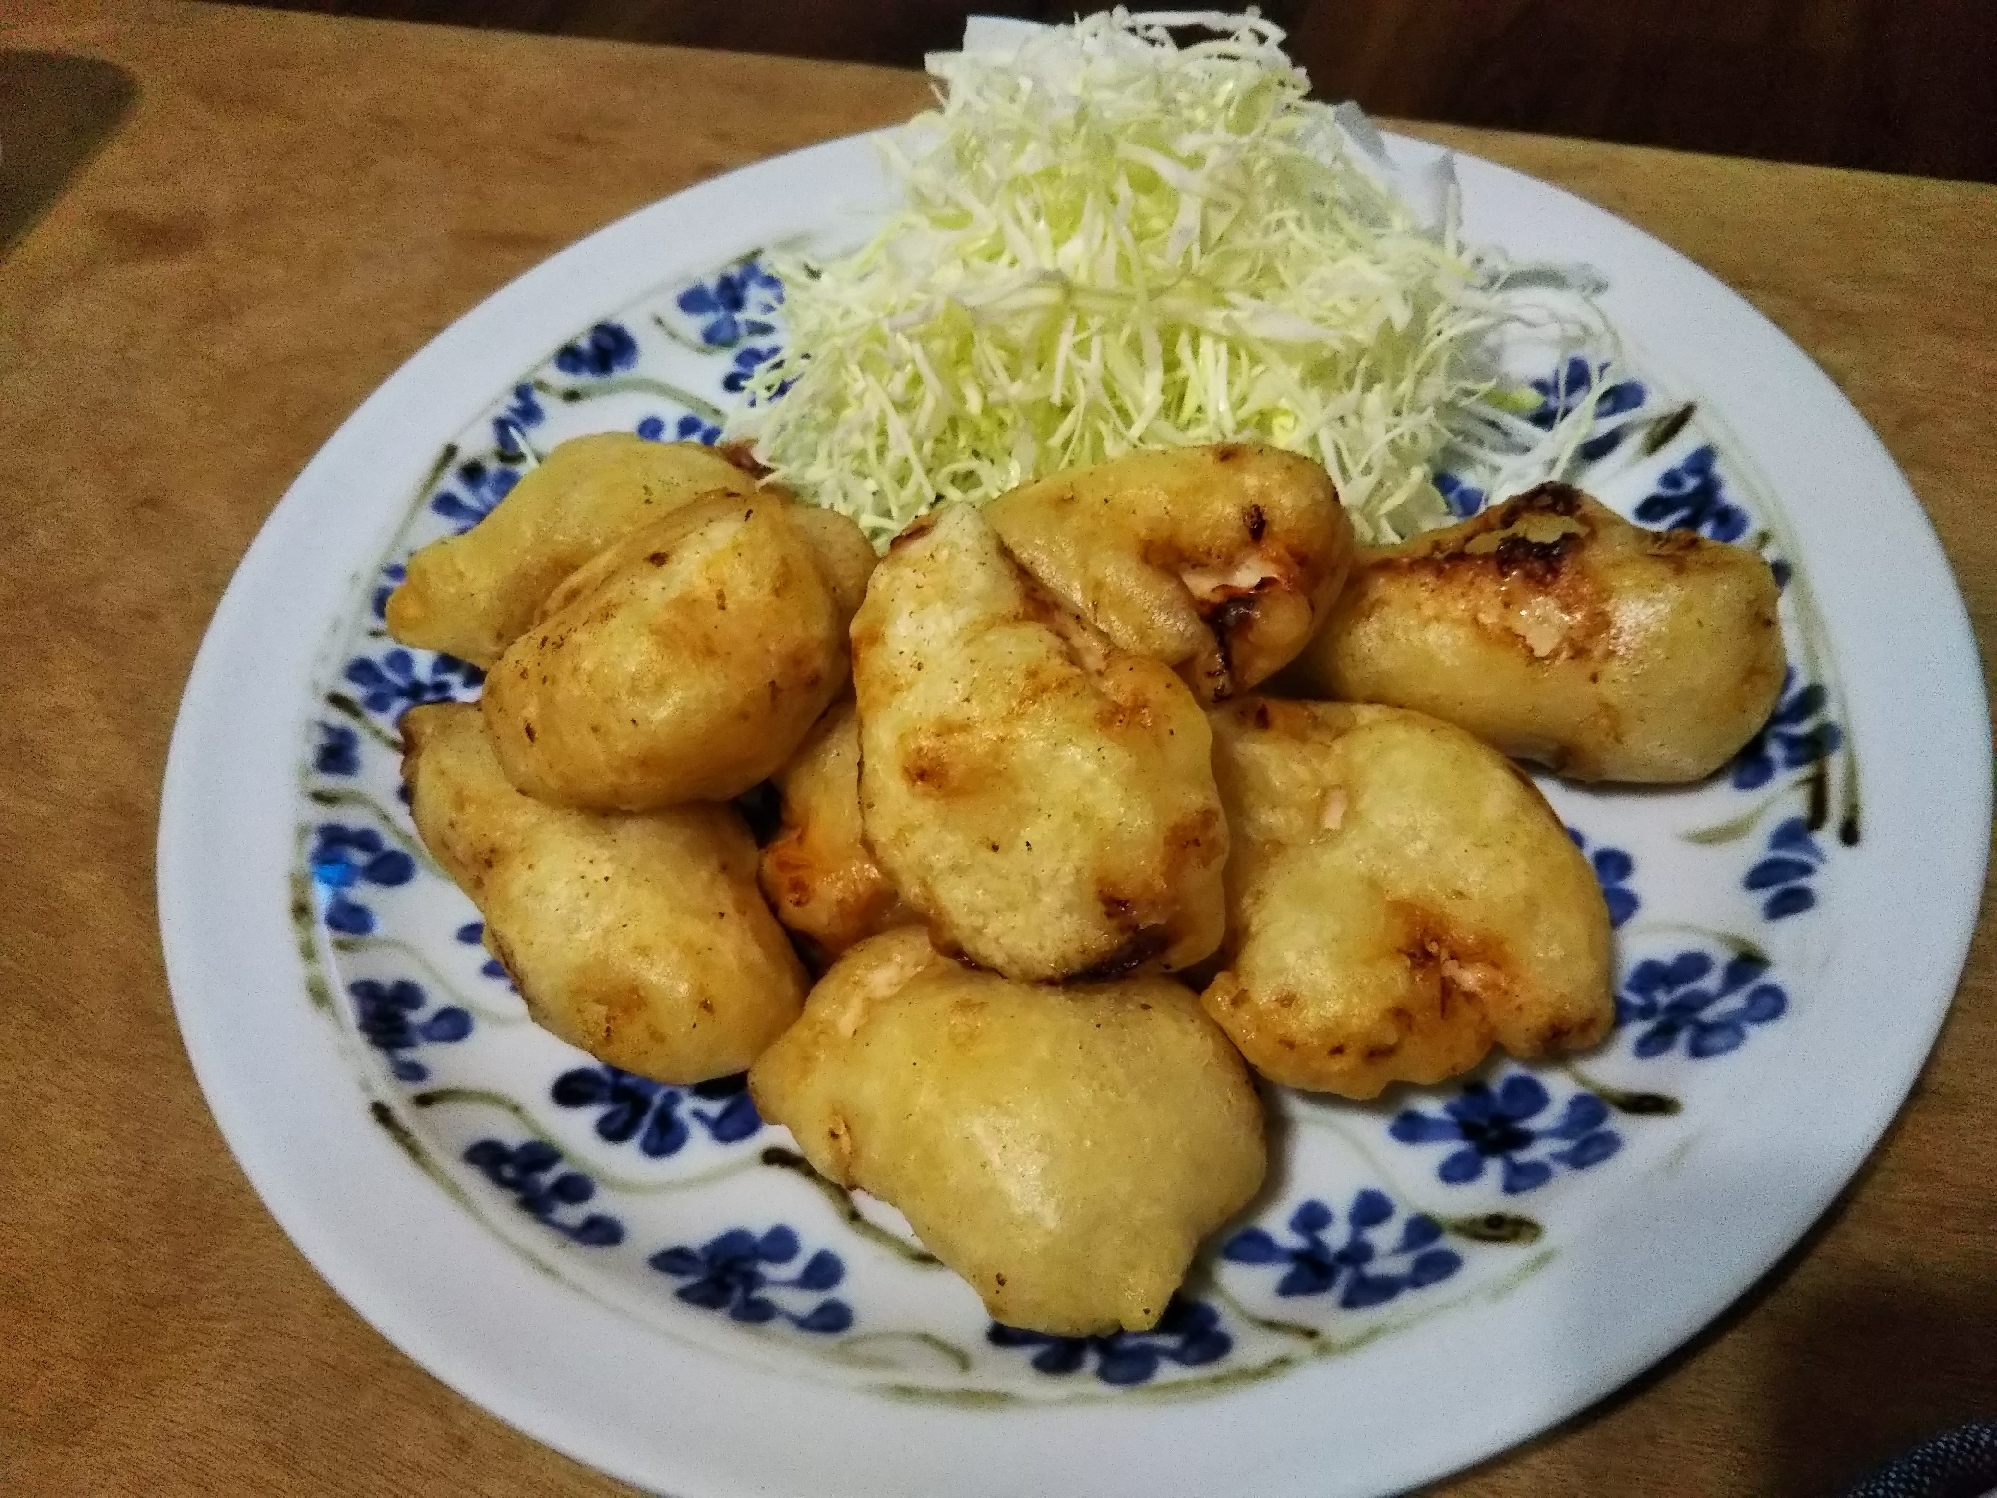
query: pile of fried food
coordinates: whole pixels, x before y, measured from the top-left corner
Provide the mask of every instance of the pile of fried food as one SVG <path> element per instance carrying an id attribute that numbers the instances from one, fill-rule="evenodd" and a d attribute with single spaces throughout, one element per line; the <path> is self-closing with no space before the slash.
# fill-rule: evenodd
<path id="1" fill-rule="evenodd" d="M 1572 487 L 1548 483 L 1458 525 L 1385 550 L 1360 551 L 1327 473 L 1298 455 L 1244 444 L 1137 454 L 920 518 L 878 560 L 852 521 L 784 494 L 715 450 L 601 434 L 561 444 L 475 529 L 418 551 L 386 611 L 395 638 L 485 666 L 483 702 L 416 707 L 404 717 L 404 771 L 422 840 L 484 914 L 486 938 L 541 1026 L 614 1066 L 676 1085 L 747 1070 L 754 1100 L 827 1178 L 887 1200 L 1003 1323 L 1070 1336 L 1153 1325 L 1206 1237 L 1256 1195 L 1268 1158 L 1254 1078 L 1364 1100 L 1396 1082 L 1433 1083 L 1475 1067 L 1495 1045 L 1523 1058 L 1592 1046 L 1612 1024 L 1611 923 L 1591 869 L 1515 755 L 1580 780 L 1688 782 L 1718 769 L 1768 717 L 1783 675 L 1775 580 L 1760 556 L 1691 535 L 1637 529 Z M 782 827 L 760 851 L 734 800 L 775 778 Z"/>

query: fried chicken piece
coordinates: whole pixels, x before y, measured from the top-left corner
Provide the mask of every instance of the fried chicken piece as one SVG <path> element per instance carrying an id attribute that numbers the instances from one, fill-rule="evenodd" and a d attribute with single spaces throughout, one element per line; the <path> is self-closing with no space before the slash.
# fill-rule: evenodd
<path id="1" fill-rule="evenodd" d="M 558 583 L 617 538 L 704 495 L 755 493 L 755 479 L 710 449 L 694 443 L 660 444 L 625 432 L 580 436 L 555 446 L 471 531 L 424 546 L 409 560 L 406 579 L 389 596 L 385 611 L 388 632 L 403 644 L 443 651 L 488 669 L 531 624 Z"/>
<path id="2" fill-rule="evenodd" d="M 1247 698 L 1214 711 L 1215 765 L 1234 839 L 1228 874 L 1230 921 L 1225 967 L 1203 994 L 1204 1006 L 1262 1075 L 1283 1084 L 1365 1100 L 1395 1081 L 1434 1083 L 1476 1066 L 1495 1043 L 1522 1059 L 1592 1046 L 1613 1023 L 1611 927 L 1603 895 L 1588 864 L 1537 787 L 1507 759 L 1461 730 L 1419 713 L 1386 707 Z"/>
<path id="3" fill-rule="evenodd" d="M 784 934 L 762 902 L 755 884 L 756 849 L 738 815 L 724 806 L 693 806 L 640 815 L 592 813 L 551 806 L 515 791 L 501 770 L 479 710 L 469 703 L 412 707 L 403 717 L 404 775 L 422 842 L 485 917 L 487 948 L 505 965 L 536 1023 L 606 1063 L 662 1082 L 684 1085 L 741 1071 L 798 1016 L 805 996 L 804 973 Z"/>
<path id="4" fill-rule="evenodd" d="M 1365 551 L 1323 629 L 1282 682 L 1300 695 L 1389 704 L 1423 711 L 1458 725 L 1513 756 L 1540 762 L 1571 779 L 1663 783 L 1697 781 L 1724 765 L 1765 722 L 1777 699 L 1785 670 L 1775 582 L 1767 562 L 1751 552 L 1681 531 L 1654 532 L 1632 525 L 1570 485 L 1545 484 L 1466 522 L 1388 549 Z"/>
<path id="5" fill-rule="evenodd" d="M 860 746 L 857 712 L 849 698 L 831 707 L 794 759 L 775 779 L 781 798 L 781 829 L 761 853 L 760 880 L 765 895 L 783 925 L 812 939 L 824 953 L 834 957 L 862 939 L 916 919 L 901 903 L 893 886 L 874 859 L 864 839 L 859 796 Z"/>
<path id="6" fill-rule="evenodd" d="M 501 763 L 517 788 L 549 802 L 601 810 L 638 810 L 736 796 L 780 769 L 848 678 L 847 626 L 873 558 L 853 521 L 770 494 L 700 499 L 624 537 L 575 572 L 550 595 L 540 621 L 511 645 L 488 678 L 482 702 Z"/>
<path id="7" fill-rule="evenodd" d="M 1309 458 L 1257 444 L 1228 443 L 1178 450 L 1137 452 L 1093 467 L 1054 474 L 999 496 L 984 512 L 1013 557 L 1047 589 L 1123 649 L 1163 661 L 1177 670 L 1203 702 L 1217 702 L 1254 686 L 1296 657 L 1322 622 L 1347 573 L 1354 552 L 1352 529 L 1329 474 Z"/>
<path id="8" fill-rule="evenodd" d="M 1200 1241 L 1254 1196 L 1266 1169 L 1260 1102 L 1244 1064 L 1189 991 L 1168 979 L 1133 979 L 1053 990 L 970 970 L 938 954 L 920 928 L 903 928 L 855 946 L 813 989 L 803 1018 L 750 1069 L 750 1091 L 763 1117 L 787 1125 L 815 1169 L 834 1182 L 866 1190 L 899 1208 L 925 1246 L 973 1286 L 994 1319 L 1009 1325 L 1075 1336 L 1151 1328 L 1164 1312 Z"/>
<path id="9" fill-rule="evenodd" d="M 1210 731 L 1189 689 L 1161 662 L 1118 649 L 1035 587 L 976 510 L 952 506 L 918 522 L 898 538 L 878 569 L 851 630 L 863 760 L 860 779 L 865 834 L 883 870 L 943 947 L 1014 978 L 1046 980 L 1184 967 L 1212 953 L 1221 938 L 1227 834 L 1210 766 Z"/>

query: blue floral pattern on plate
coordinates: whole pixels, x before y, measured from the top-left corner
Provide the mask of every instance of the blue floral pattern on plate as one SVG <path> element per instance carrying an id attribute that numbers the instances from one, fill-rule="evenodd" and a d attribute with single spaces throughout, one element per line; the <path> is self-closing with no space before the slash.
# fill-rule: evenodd
<path id="1" fill-rule="evenodd" d="M 624 1241 L 624 1226 L 614 1217 L 595 1211 L 576 1217 L 571 1210 L 592 1201 L 597 1187 L 587 1175 L 571 1170 L 557 1170 L 563 1159 L 561 1152 L 542 1140 L 531 1139 L 511 1147 L 494 1138 L 479 1139 L 466 1150 L 463 1158 L 501 1190 L 514 1196 L 519 1209 L 576 1244 L 594 1248 L 612 1247 Z"/>
<path id="2" fill-rule="evenodd" d="M 502 473 L 536 454 L 527 432 L 545 422 L 546 414 L 534 385 L 523 382 L 515 386 L 511 397 L 492 421 L 494 457 Z"/>
<path id="3" fill-rule="evenodd" d="M 1826 717 L 1827 691 L 1820 683 L 1806 682 L 1798 686 L 1794 666 L 1786 670 L 1782 692 L 1768 722 L 1754 735 L 1735 758 L 1729 776 L 1736 789 L 1753 790 L 1769 783 L 1779 771 L 1796 770 L 1816 765 L 1843 747 L 1844 739 L 1840 726 Z"/>
<path id="4" fill-rule="evenodd" d="M 1245 1227 L 1230 1237 L 1221 1248 L 1222 1258 L 1233 1263 L 1284 1267 L 1274 1293 L 1283 1297 L 1325 1295 L 1337 1289 L 1339 1306 L 1351 1311 L 1385 1304 L 1404 1292 L 1442 1283 L 1463 1267 L 1461 1255 L 1440 1245 L 1444 1230 L 1435 1219 L 1419 1212 L 1406 1217 L 1392 1246 L 1375 1242 L 1374 1233 L 1393 1219 L 1397 1209 L 1389 1196 L 1373 1187 L 1356 1193 L 1346 1213 L 1347 1232 L 1336 1247 L 1326 1237 L 1338 1219 L 1332 1208 L 1316 1198 L 1304 1201 L 1288 1218 L 1288 1243 L 1260 1227 Z"/>
<path id="5" fill-rule="evenodd" d="M 371 827 L 352 827 L 330 821 L 316 827 L 308 861 L 313 881 L 327 896 L 323 918 L 330 930 L 353 937 L 371 934 L 378 923 L 372 909 L 359 901 L 368 886 L 384 889 L 406 885 L 416 876 L 416 863 L 409 853 L 387 844 L 382 834 Z"/>
<path id="6" fill-rule="evenodd" d="M 405 978 L 388 982 L 366 979 L 349 984 L 349 994 L 355 1006 L 357 1028 L 370 1044 L 388 1055 L 394 1076 L 402 1082 L 418 1082 L 429 1078 L 428 1067 L 406 1054 L 421 1045 L 463 1041 L 471 1032 L 474 1023 L 466 1010 L 450 1004 L 421 1015 L 431 1002 L 421 986 Z"/>
<path id="7" fill-rule="evenodd" d="M 745 338 L 769 338 L 776 330 L 772 320 L 783 303 L 783 284 L 753 257 L 718 273 L 710 280 L 698 281 L 678 293 L 674 300 L 680 312 L 699 321 L 701 340 L 711 348 L 729 350 Z"/>
<path id="8" fill-rule="evenodd" d="M 1541 427 L 1592 398 L 1595 418 L 1568 476 L 1639 522 L 1766 544 L 1783 586 L 1785 641 L 1796 667 L 1769 722 L 1720 778 L 1681 796 L 1586 795 L 1541 778 L 1601 886 L 1623 952 L 1615 1039 L 1569 1066 L 1505 1064 L 1486 1079 L 1393 1096 L 1382 1114 L 1268 1094 L 1271 1110 L 1286 1115 L 1291 1193 L 1208 1245 L 1205 1266 L 1150 1331 L 1066 1338 L 992 1324 L 961 1285 L 952 1311 L 935 1310 L 936 1264 L 828 1183 L 813 1183 L 757 1114 L 740 1076 L 671 1087 L 594 1062 L 533 1028 L 469 905 L 419 854 L 396 770 L 396 720 L 412 704 L 475 697 L 477 668 L 386 640 L 382 611 L 414 548 L 479 524 L 546 451 L 584 431 L 625 431 L 651 441 L 715 443 L 755 373 L 783 341 L 781 286 L 754 253 L 595 318 L 534 370 L 508 371 L 412 496 L 405 530 L 357 590 L 301 751 L 300 882 L 303 932 L 377 1097 L 421 1156 L 514 1248 L 610 1304 L 725 1353 L 753 1338 L 831 1376 L 911 1388 L 1049 1399 L 1151 1386 L 1205 1390 L 1336 1351 L 1342 1327 L 1420 1325 L 1538 1263 L 1519 1246 L 1540 1234 L 1566 1248 L 1569 1199 L 1615 1192 L 1725 1102 L 1705 1085 L 1779 1046 L 1816 923 L 1792 919 L 1828 901 L 1821 801 L 1856 838 L 1851 751 L 1827 647 L 1807 627 L 1808 579 L 1779 546 L 1779 513 L 1684 398 L 1649 378 L 1568 361 L 1530 381 Z M 1519 483 L 1452 459 L 1433 478 L 1452 516 L 1467 517 Z M 1461 1227 L 1487 1218 L 1532 1232 L 1483 1234 Z M 1527 1196 L 1534 1218 L 1487 1212 Z"/>
<path id="9" fill-rule="evenodd" d="M 1648 1059 L 1670 1054 L 1682 1041 L 1685 1056 L 1697 1060 L 1729 1053 L 1744 1043 L 1751 1027 L 1765 1026 L 1780 1018 L 1787 1010 L 1787 995 L 1779 985 L 1763 980 L 1770 968 L 1766 960 L 1754 954 L 1736 954 L 1715 971 L 1717 964 L 1709 953 L 1694 948 L 1667 960 L 1647 959 L 1638 963 L 1624 981 L 1616 1002 L 1618 1024 L 1636 1030 L 1633 1055 Z"/>
<path id="10" fill-rule="evenodd" d="M 354 776 L 360 771 L 359 734 L 351 726 L 322 722 L 314 725 L 321 738 L 312 756 L 312 767 L 318 774 L 334 776 Z"/>
<path id="11" fill-rule="evenodd" d="M 413 651 L 397 645 L 376 657 L 358 656 L 346 663 L 343 679 L 358 690 L 360 703 L 369 712 L 395 721 L 411 706 L 457 700 L 483 684 L 483 674 L 477 667 L 447 655 Z"/>
<path id="12" fill-rule="evenodd" d="M 649 416 L 640 421 L 635 430 L 637 435 L 648 441 L 673 442 L 691 441 L 710 446 L 719 440 L 721 433 L 719 427 L 692 413 L 681 415 L 669 428 L 666 417 Z"/>
<path id="13" fill-rule="evenodd" d="M 1580 408 L 1600 384 L 1592 415 L 1596 431 L 1579 445 L 1578 456 L 1588 463 L 1605 457 L 1623 441 L 1626 425 L 1604 426 L 1640 409 L 1648 398 L 1644 385 L 1634 378 L 1607 379 L 1609 371 L 1601 367 L 1592 368 L 1586 359 L 1572 356 L 1547 377 L 1530 380 L 1531 389 L 1539 396 L 1539 404 L 1526 418 L 1543 430 L 1550 430 L 1562 418 Z"/>
<path id="14" fill-rule="evenodd" d="M 758 1234 L 736 1227 L 697 1247 L 676 1246 L 656 1252 L 648 1262 L 658 1272 L 685 1281 L 674 1293 L 679 1300 L 740 1322 L 759 1324 L 781 1319 L 807 1333 L 830 1334 L 846 1331 L 854 1321 L 850 1307 L 837 1297 L 820 1298 L 803 1311 L 788 1310 L 779 1301 L 836 1289 L 845 1275 L 840 1256 L 824 1248 L 814 1252 L 794 1275 L 779 1275 L 773 1271 L 790 1266 L 802 1250 L 797 1233 L 781 1223 Z"/>
<path id="15" fill-rule="evenodd" d="M 567 1070 L 555 1079 L 549 1096 L 561 1108 L 600 1110 L 594 1126 L 597 1136 L 614 1145 L 636 1141 L 642 1154 L 659 1159 L 677 1154 L 694 1135 L 688 1120 L 716 1144 L 733 1144 L 752 1137 L 764 1127 L 740 1074 L 680 1088 L 637 1076 L 608 1065 Z M 710 1104 L 709 1108 L 697 1106 L 695 1100 Z"/>
<path id="16" fill-rule="evenodd" d="M 1541 1119 L 1553 1102 L 1550 1092 L 1538 1078 L 1522 1071 L 1506 1076 L 1495 1089 L 1480 1081 L 1470 1083 L 1435 1116 L 1412 1107 L 1397 1114 L 1389 1127 L 1391 1138 L 1408 1145 L 1450 1144 L 1455 1147 L 1436 1165 L 1437 1180 L 1455 1187 L 1483 1180 L 1488 1166 L 1496 1164 L 1503 1193 L 1516 1196 L 1549 1184 L 1559 1167 L 1579 1172 L 1611 1159 L 1623 1145 L 1620 1135 L 1605 1126 L 1610 1111 L 1601 1098 L 1590 1092 L 1574 1092 L 1551 1122 Z"/>
<path id="17" fill-rule="evenodd" d="M 598 322 L 581 337 L 564 346 L 555 357 L 555 366 L 561 373 L 575 377 L 603 379 L 634 367 L 639 357 L 638 344 L 628 329 L 616 322 Z"/>
<path id="18" fill-rule="evenodd" d="M 1590 865 L 1602 890 L 1613 927 L 1622 927 L 1640 908 L 1641 900 L 1631 883 L 1635 870 L 1635 859 L 1625 849 L 1611 847 L 1598 847 L 1590 851 L 1588 841 L 1582 832 L 1571 826 L 1566 830 L 1578 848 L 1588 855 Z"/>
<path id="19" fill-rule="evenodd" d="M 1153 1330 L 1082 1337 L 1060 1336 L 991 1323 L 986 1338 L 994 1347 L 1034 1350 L 1029 1364 L 1040 1374 L 1066 1376 L 1093 1364 L 1096 1378 L 1106 1385 L 1127 1386 L 1149 1383 L 1167 1362 L 1192 1369 L 1224 1360 L 1234 1344 L 1214 1307 L 1203 1301 L 1174 1296 Z"/>
<path id="20" fill-rule="evenodd" d="M 1763 895 L 1762 914 L 1770 922 L 1797 915 L 1816 907 L 1816 893 L 1810 884 L 1825 863 L 1825 852 L 1814 838 L 1804 817 L 1796 816 L 1785 820 L 1768 836 L 1767 855 L 1753 865 L 1742 879 L 1743 889 Z"/>
<path id="21" fill-rule="evenodd" d="M 1454 473 L 1439 470 L 1433 477 L 1434 485 L 1453 518 L 1467 519 L 1481 512 L 1488 502 L 1488 494 L 1486 490 L 1473 485 Z"/>
<path id="22" fill-rule="evenodd" d="M 484 934 L 484 925 L 482 921 L 472 921 L 459 926 L 454 933 L 454 940 L 461 944 L 472 946 L 481 946 Z M 487 957 L 479 969 L 484 976 L 511 983 L 504 966 L 495 958 Z"/>
<path id="23" fill-rule="evenodd" d="M 1748 529 L 1748 515 L 1728 499 L 1718 468 L 1717 452 L 1710 446 L 1702 446 L 1659 476 L 1654 491 L 1636 507 L 1635 518 L 1645 524 L 1694 531 L 1718 542 L 1738 542 Z"/>
<path id="24" fill-rule="evenodd" d="M 481 521 L 516 485 L 522 473 L 514 464 L 502 461 L 486 462 L 474 459 L 459 466 L 456 475 L 456 487 L 439 490 L 430 501 L 430 509 L 447 520 L 461 533 Z M 540 422 L 544 415 L 532 400 L 532 387 L 522 385 L 506 416 L 495 420 L 506 425 L 509 433 Z M 510 439 L 499 443 L 500 450 L 513 450 L 519 456 Z M 384 590 L 381 601 L 385 605 L 388 590 Z"/>

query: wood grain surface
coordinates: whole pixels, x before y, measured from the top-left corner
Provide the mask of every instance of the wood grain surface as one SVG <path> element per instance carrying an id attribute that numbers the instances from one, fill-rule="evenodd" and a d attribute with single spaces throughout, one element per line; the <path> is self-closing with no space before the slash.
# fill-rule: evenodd
<path id="1" fill-rule="evenodd" d="M 168 1004 L 154 915 L 153 846 L 161 771 L 178 696 L 203 628 L 235 564 L 291 478 L 352 408 L 438 329 L 521 271 L 605 221 L 700 179 L 787 148 L 903 118 L 926 97 L 920 78 L 880 69 L 195 6 L 9 0 L 0 32 L 8 46 L 102 58 L 131 72 L 140 90 L 124 126 L 0 267 L 0 588 L 7 629 L 0 756 L 0 1491 L 29 1494 L 359 1493 L 602 1494 L 623 1489 L 508 1430 L 406 1360 L 337 1299 L 281 1235 L 228 1155 L 192 1079 Z M 1953 1014 L 1908 1107 L 1858 1182 L 1799 1252 L 1692 1346 L 1570 1425 L 1436 1489 L 1463 1498 L 1665 1493 L 1819 1498 L 1908 1442 L 1997 1405 L 1997 1000 L 1986 911 Z M 1990 523 L 1997 381 L 1997 190 L 1459 130 L 1432 135 L 1576 190 L 1676 245 L 1744 293 L 1822 362 L 1887 441 L 1929 509 L 1966 593 L 1987 661 L 1997 630 L 1997 528 Z"/>
<path id="2" fill-rule="evenodd" d="M 1262 0 L 1261 11 L 1289 31 L 1289 49 L 1325 99 L 1354 99 L 1374 113 L 1764 158 L 1997 182 L 1997 6 L 1986 0 L 1518 0 Z M 1057 23 L 1105 5 L 1044 0 L 239 0 L 287 9 L 916 66 L 926 51 L 954 46 L 969 14 L 1000 14 Z"/>

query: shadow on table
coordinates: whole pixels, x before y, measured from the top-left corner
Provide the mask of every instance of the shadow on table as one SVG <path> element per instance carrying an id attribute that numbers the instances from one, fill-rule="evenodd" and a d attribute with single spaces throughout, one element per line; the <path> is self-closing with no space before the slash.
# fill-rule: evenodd
<path id="1" fill-rule="evenodd" d="M 1886 1461 L 1943 1432 L 1971 1421 L 1997 1419 L 1997 1244 L 1992 1244 L 1988 1272 L 1973 1281 L 1937 1281 L 1882 1259 L 1842 1283 L 1792 1288 L 1779 1311 L 1781 1334 L 1766 1340 L 1769 1351 L 1732 1431 L 1747 1433 L 1746 1448 L 1725 1454 L 1718 1467 L 1733 1479 L 1722 1491 L 1764 1498 L 1838 1498 Z M 1777 1265 L 1687 1343 L 1612 1393 L 1552 1430 L 1456 1476 L 1468 1479 L 1595 1423 L 1677 1375 L 1784 1287 L 1842 1216 L 1873 1172 L 1871 1160 Z M 1576 1474 L 1566 1493 L 1681 1492 L 1685 1474 L 1664 1469 L 1665 1454 L 1621 1447 L 1604 1455 L 1615 1469 Z M 1731 1434 L 1719 1429 L 1695 1433 L 1701 1445 L 1725 1447 Z M 1909 1239 L 1921 1233 L 1921 1223 L 1907 1223 Z"/>
<path id="2" fill-rule="evenodd" d="M 138 94 L 136 79 L 119 67 L 98 59 L 29 51 L 0 51 L 0 257 L 10 251 L 44 215 L 69 182 L 114 131 Z"/>
<path id="3" fill-rule="evenodd" d="M 1869 1279 L 1802 1302 L 1802 1327 L 1764 1376 L 1767 1493 L 1770 1498 L 1828 1498 L 1845 1490 L 1883 1462 L 1952 1427 L 1997 1416 L 1997 1274 L 1971 1283 L 1938 1283 L 1880 1264 Z"/>

